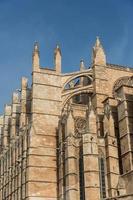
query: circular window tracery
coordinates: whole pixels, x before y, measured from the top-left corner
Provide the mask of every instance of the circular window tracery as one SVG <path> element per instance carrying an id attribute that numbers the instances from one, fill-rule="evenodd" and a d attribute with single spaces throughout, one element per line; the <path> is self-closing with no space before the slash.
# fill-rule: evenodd
<path id="1" fill-rule="evenodd" d="M 85 118 L 77 117 L 75 119 L 75 136 L 78 138 L 80 138 L 83 132 L 85 132 L 86 128 L 86 119 Z"/>

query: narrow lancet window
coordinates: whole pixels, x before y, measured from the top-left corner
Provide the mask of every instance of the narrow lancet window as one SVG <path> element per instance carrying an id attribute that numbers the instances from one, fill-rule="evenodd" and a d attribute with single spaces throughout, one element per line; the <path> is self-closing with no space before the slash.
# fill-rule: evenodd
<path id="1" fill-rule="evenodd" d="M 84 145 L 80 144 L 79 151 L 79 185 L 80 189 L 79 187 L 80 195 L 80 200 L 85 200 L 85 196 L 84 183 L 84 168 L 83 153 L 83 146 Z"/>
<path id="2" fill-rule="evenodd" d="M 100 182 L 100 193 L 101 199 L 106 198 L 106 189 L 105 174 L 105 168 L 104 159 L 105 158 L 101 157 L 99 159 L 99 168 Z"/>
<path id="3" fill-rule="evenodd" d="M 63 144 L 62 149 L 62 153 L 63 167 L 63 194 L 64 200 L 66 200 L 66 182 L 65 169 L 66 171 L 65 166 L 65 142 L 64 144 L 65 140 L 65 125 L 63 122 L 62 127 L 62 140 Z"/>

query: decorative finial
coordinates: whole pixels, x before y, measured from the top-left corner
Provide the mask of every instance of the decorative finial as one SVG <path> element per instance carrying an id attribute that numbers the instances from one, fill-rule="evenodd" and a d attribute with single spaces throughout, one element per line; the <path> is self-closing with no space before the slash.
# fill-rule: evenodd
<path id="1" fill-rule="evenodd" d="M 32 59 L 33 71 L 36 70 L 34 71 L 38 70 L 39 70 L 40 63 L 39 65 L 40 61 L 40 57 L 39 46 L 38 42 L 35 42 L 34 45 L 34 47 L 32 55 Z"/>
<path id="2" fill-rule="evenodd" d="M 57 43 L 56 47 L 58 50 L 60 48 L 58 44 Z"/>
<path id="3" fill-rule="evenodd" d="M 54 52 L 54 57 L 55 69 L 57 73 L 61 73 L 61 55 L 62 57 L 61 52 L 59 45 L 57 44 L 55 49 Z"/>
<path id="4" fill-rule="evenodd" d="M 39 52 L 39 45 L 37 41 L 34 43 L 34 52 Z"/>
<path id="5" fill-rule="evenodd" d="M 17 92 L 13 92 L 12 99 L 12 103 L 18 103 L 19 101 L 19 93 Z"/>
<path id="6" fill-rule="evenodd" d="M 81 58 L 80 65 L 80 71 L 84 70 L 85 68 L 84 60 L 82 59 Z"/>
<path id="7" fill-rule="evenodd" d="M 97 35 L 96 40 L 95 47 L 101 47 L 101 43 L 99 37 Z"/>
<path id="8" fill-rule="evenodd" d="M 57 44 L 55 49 L 55 53 L 56 55 L 58 51 L 59 52 L 61 56 L 61 50 L 59 44 Z"/>
<path id="9" fill-rule="evenodd" d="M 21 85 L 22 89 L 26 89 L 28 86 L 28 79 L 26 77 L 22 77 L 21 81 Z"/>

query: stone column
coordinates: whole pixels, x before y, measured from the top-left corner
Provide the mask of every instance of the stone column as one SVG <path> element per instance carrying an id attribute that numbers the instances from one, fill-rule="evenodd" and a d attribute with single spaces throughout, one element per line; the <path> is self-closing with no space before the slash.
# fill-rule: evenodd
<path id="1" fill-rule="evenodd" d="M 3 183 L 4 179 L 4 175 L 3 177 L 4 172 L 3 167 L 3 157 L 1 155 L 0 164 L 1 167 L 0 170 L 1 183 L 0 186 L 0 199 L 3 199 L 3 187 L 4 181 Z"/>
<path id="2" fill-rule="evenodd" d="M 119 175 L 119 165 L 118 150 L 117 137 L 115 129 L 115 123 L 118 123 L 117 118 L 117 101 L 113 99 L 109 98 L 104 101 L 104 108 L 105 112 L 104 119 L 104 125 L 105 143 L 106 159 L 107 167 L 107 171 L 108 189 L 108 193 L 109 197 L 112 197 L 117 196 L 117 187 Z"/>
<path id="3" fill-rule="evenodd" d="M 3 146 L 3 129 L 4 117 L 2 116 L 0 116 L 0 154 L 2 152 Z"/>
<path id="4" fill-rule="evenodd" d="M 8 147 L 9 143 L 10 133 L 10 127 L 11 123 L 10 125 L 11 121 L 11 106 L 9 105 L 5 105 L 5 109 L 4 120 L 4 127 L 3 140 L 3 144 L 5 148 Z"/>
<path id="5" fill-rule="evenodd" d="M 28 83 L 28 79 L 24 77 L 22 77 L 21 86 L 21 97 L 20 102 L 21 108 L 20 113 L 21 111 L 20 118 L 20 128 L 24 129 L 23 128 L 25 125 L 26 127 L 27 122 L 27 115 L 26 117 L 27 109 L 27 95 Z"/>
<path id="6" fill-rule="evenodd" d="M 54 52 L 54 59 L 55 65 L 55 69 L 57 73 L 61 73 L 61 50 L 59 46 L 60 45 L 57 45 Z"/>
<path id="7" fill-rule="evenodd" d="M 77 164 L 78 162 L 76 154 L 76 147 L 74 143 L 74 125 L 74 121 L 71 110 L 70 112 L 67 120 L 65 140 L 66 144 L 65 153 L 65 169 L 66 185 L 66 192 L 65 199 L 68 200 L 75 200 L 73 199 L 79 200 L 78 176 L 78 169 Z"/>
<path id="8" fill-rule="evenodd" d="M 58 155 L 58 167 L 57 165 L 58 169 L 58 196 L 59 200 L 63 200 L 64 198 L 65 192 L 64 194 L 65 189 L 64 180 L 65 180 L 65 176 L 63 176 L 65 168 L 64 161 L 65 163 L 65 145 L 64 141 L 65 135 L 65 127 L 66 129 L 65 123 L 66 123 L 63 119 L 59 121 L 58 136 L 58 146 L 57 150 L 58 154 L 57 157 Z"/>
<path id="9" fill-rule="evenodd" d="M 93 110 L 92 106 L 90 106 L 90 109 L 88 114 L 87 115 L 87 127 L 85 132 L 83 135 L 83 149 L 84 167 L 84 176 L 85 184 L 84 182 L 85 188 L 85 200 L 99 200 L 100 198 L 99 180 L 99 176 L 98 157 L 98 146 L 97 142 L 96 123 L 96 116 Z"/>
<path id="10" fill-rule="evenodd" d="M 121 154 L 122 159 L 123 173 L 125 174 L 133 170 L 133 132 L 132 134 L 133 128 L 133 87 L 131 86 L 122 86 L 117 90 L 117 94 L 119 98 L 118 111 L 118 116 L 120 135 Z"/>
<path id="11" fill-rule="evenodd" d="M 48 69 L 42 69 L 41 67 L 33 65 L 32 82 L 32 88 L 31 105 L 32 103 L 31 116 L 32 124 L 30 133 L 30 139 L 28 153 L 28 165 L 27 169 L 28 177 L 27 184 L 28 190 L 27 198 L 31 200 L 35 199 L 38 200 L 42 198 L 45 200 L 49 199 L 53 200 L 57 200 L 57 141 L 57 132 L 59 119 L 61 112 L 61 89 L 62 91 L 61 82 L 61 75 L 54 70 Z"/>
<path id="12" fill-rule="evenodd" d="M 11 139 L 14 140 L 15 138 L 19 133 L 19 121 L 20 107 L 19 94 L 17 93 L 13 93 L 12 102 L 12 110 L 11 125 Z"/>

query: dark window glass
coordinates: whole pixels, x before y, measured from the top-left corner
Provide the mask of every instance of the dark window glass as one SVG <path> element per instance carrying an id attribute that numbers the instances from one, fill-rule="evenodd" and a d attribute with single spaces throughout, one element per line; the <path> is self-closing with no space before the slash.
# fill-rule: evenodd
<path id="1" fill-rule="evenodd" d="M 65 170 L 65 142 L 64 144 L 65 138 L 65 124 L 62 124 L 62 136 L 63 146 L 62 151 L 63 155 L 62 153 L 63 163 L 63 192 L 64 200 L 66 199 L 65 195 L 66 187 L 66 183 Z"/>
<path id="2" fill-rule="evenodd" d="M 83 154 L 83 147 L 84 146 L 80 145 L 79 150 L 79 180 L 80 184 L 79 182 L 80 190 L 80 200 L 85 200 L 85 196 L 84 185 L 84 169 Z"/>
<path id="3" fill-rule="evenodd" d="M 102 158 L 99 158 L 99 164 L 100 178 L 100 192 L 101 198 L 106 198 L 106 190 L 105 175 L 105 169 L 104 158 L 100 157 Z"/>

